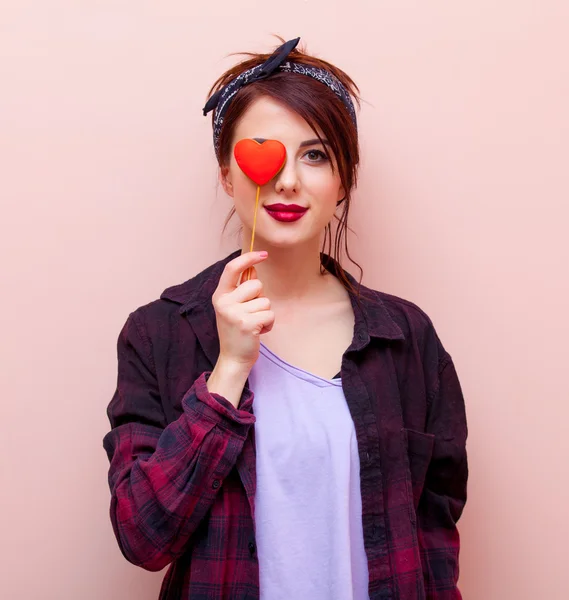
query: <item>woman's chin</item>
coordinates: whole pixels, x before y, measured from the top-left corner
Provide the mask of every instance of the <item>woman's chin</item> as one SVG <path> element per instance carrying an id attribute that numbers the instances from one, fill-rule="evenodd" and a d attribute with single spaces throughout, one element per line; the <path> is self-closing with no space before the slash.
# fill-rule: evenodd
<path id="1" fill-rule="evenodd" d="M 254 243 L 255 247 L 259 247 L 265 249 L 272 247 L 275 248 L 287 248 L 296 247 L 306 241 L 296 235 L 294 236 L 289 233 L 272 233 L 268 235 L 261 235 L 259 231 L 256 231 Z M 250 241 L 251 238 L 250 234 L 246 239 Z"/>

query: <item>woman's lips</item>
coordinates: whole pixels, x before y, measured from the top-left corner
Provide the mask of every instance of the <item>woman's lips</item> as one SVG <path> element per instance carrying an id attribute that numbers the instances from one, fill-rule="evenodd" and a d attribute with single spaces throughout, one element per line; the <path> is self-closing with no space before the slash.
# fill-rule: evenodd
<path id="1" fill-rule="evenodd" d="M 265 209 L 268 214 L 276 220 L 282 222 L 293 222 L 298 220 L 306 213 L 308 209 L 296 206 L 292 209 L 280 208 L 274 209 L 270 206 L 264 206 Z"/>

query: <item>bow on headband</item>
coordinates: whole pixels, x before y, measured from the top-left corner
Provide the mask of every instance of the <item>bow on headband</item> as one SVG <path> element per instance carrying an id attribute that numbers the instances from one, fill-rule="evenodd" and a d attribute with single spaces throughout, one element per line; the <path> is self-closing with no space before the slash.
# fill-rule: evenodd
<path id="1" fill-rule="evenodd" d="M 232 90 L 235 94 L 244 85 L 260 80 L 265 79 L 278 69 L 286 60 L 291 51 L 299 44 L 300 36 L 281 45 L 260 67 L 256 72 L 249 77 L 241 79 L 237 78 Z M 203 115 L 205 116 L 218 105 L 220 98 L 227 88 L 223 88 L 210 97 L 203 109 Z"/>

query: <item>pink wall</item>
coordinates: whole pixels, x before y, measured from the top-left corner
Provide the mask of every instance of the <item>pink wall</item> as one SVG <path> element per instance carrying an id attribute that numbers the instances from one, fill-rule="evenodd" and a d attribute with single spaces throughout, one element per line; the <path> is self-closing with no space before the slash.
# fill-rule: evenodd
<path id="1" fill-rule="evenodd" d="M 467 401 L 471 474 L 467 507 L 462 520 L 461 587 L 467 600 L 561 600 L 569 597 L 567 508 L 569 504 L 567 359 L 569 139 L 568 4 L 565 0 L 451 2 L 288 0 L 286 8 L 254 0 L 216 2 L 105 0 L 82 2 L 12 0 L 0 8 L 0 194 L 3 210 L 0 250 L 3 258 L 1 467 L 2 471 L 2 572 L 0 596 L 12 600 L 154 600 L 162 577 L 130 566 L 119 553 L 108 517 L 107 461 L 101 441 L 109 426 L 104 412 L 116 384 L 116 337 L 129 312 L 238 246 L 230 236 L 220 240 L 221 225 L 230 205 L 217 185 L 208 120 L 200 115 L 208 87 L 232 60 L 223 56 L 242 49 L 268 49 L 273 31 L 289 38 L 301 35 L 309 49 L 345 68 L 359 82 L 366 101 L 360 117 L 363 154 L 362 180 L 355 200 L 353 255 L 364 267 L 366 284 L 408 298 L 427 310 L 457 365 Z"/>

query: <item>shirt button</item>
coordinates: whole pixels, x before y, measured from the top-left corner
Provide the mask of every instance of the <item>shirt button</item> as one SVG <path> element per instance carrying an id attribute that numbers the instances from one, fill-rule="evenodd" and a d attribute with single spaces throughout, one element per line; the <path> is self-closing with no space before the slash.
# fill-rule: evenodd
<path id="1" fill-rule="evenodd" d="M 248 548 L 251 556 L 253 556 L 255 552 L 255 543 L 251 541 L 250 543 L 249 541 Z"/>
<path id="2" fill-rule="evenodd" d="M 218 479 L 214 479 L 212 485 L 213 489 L 215 489 L 219 488 L 220 484 L 220 481 Z"/>
<path id="3" fill-rule="evenodd" d="M 370 455 L 369 451 L 366 451 L 366 458 L 369 463 L 370 460 Z"/>

